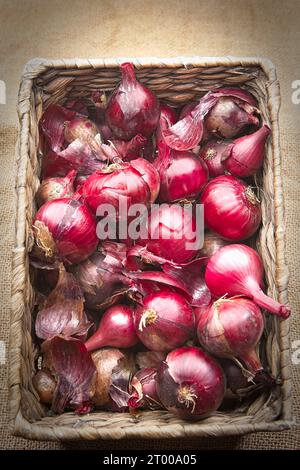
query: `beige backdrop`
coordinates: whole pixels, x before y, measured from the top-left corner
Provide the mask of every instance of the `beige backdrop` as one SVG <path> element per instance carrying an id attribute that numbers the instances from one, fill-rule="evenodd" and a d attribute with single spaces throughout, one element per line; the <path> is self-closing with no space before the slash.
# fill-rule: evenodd
<path id="1" fill-rule="evenodd" d="M 207 56 L 252 55 L 266 56 L 276 64 L 281 85 L 282 105 L 280 120 L 283 163 L 283 179 L 286 202 L 287 240 L 287 256 L 290 269 L 290 301 L 293 309 L 292 330 L 292 342 L 300 338 L 299 303 L 299 220 L 298 202 L 300 198 L 299 184 L 300 124 L 300 106 L 292 103 L 292 82 L 300 79 L 300 0 L 84 0 L 0 0 L 0 79 L 6 83 L 6 105 L 0 104 L 0 136 L 1 154 L 0 173 L 1 215 L 0 245 L 1 249 L 0 286 L 0 340 L 8 341 L 11 275 L 11 254 L 14 226 L 14 147 L 17 130 L 17 118 L 15 110 L 19 80 L 24 64 L 33 57 L 57 58 L 127 56 L 155 56 L 200 55 Z M 29 441 L 9 436 L 7 429 L 7 366 L 0 363 L 0 448 L 19 449 L 57 449 L 95 447 L 102 449 L 158 449 L 231 448 L 300 449 L 300 434 L 295 431 L 276 434 L 256 434 L 241 438 L 172 440 L 166 441 L 141 441 L 99 442 L 95 444 L 77 443 L 61 444 Z M 300 422 L 300 400 L 299 396 L 300 364 L 293 367 L 295 401 L 294 406 L 295 416 Z"/>

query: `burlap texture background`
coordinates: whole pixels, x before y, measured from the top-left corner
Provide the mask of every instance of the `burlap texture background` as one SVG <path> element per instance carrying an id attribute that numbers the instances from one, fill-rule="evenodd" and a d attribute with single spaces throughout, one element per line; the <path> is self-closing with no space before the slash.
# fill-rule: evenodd
<path id="1" fill-rule="evenodd" d="M 64 0 L 0 0 L 0 79 L 6 83 L 6 105 L 0 103 L 0 134 L 1 162 L 0 166 L 1 224 L 0 246 L 1 250 L 0 287 L 0 339 L 7 344 L 9 325 L 11 274 L 11 254 L 14 230 L 14 204 L 13 193 L 15 173 L 14 148 L 17 132 L 16 100 L 19 80 L 24 64 L 33 57 L 59 58 L 86 57 L 203 55 L 207 56 L 252 55 L 266 56 L 276 64 L 281 87 L 282 103 L 280 120 L 283 163 L 283 180 L 286 205 L 286 251 L 290 272 L 290 302 L 293 309 L 291 341 L 300 340 L 299 255 L 299 224 L 300 176 L 299 172 L 300 140 L 300 106 L 292 103 L 292 82 L 300 79 L 300 0 L 294 0 L 158 0 Z M 295 430 L 277 434 L 269 433 L 245 436 L 241 438 L 172 440 L 166 441 L 124 441 L 62 444 L 30 441 L 10 436 L 7 430 L 7 365 L 1 356 L 0 373 L 0 449 L 66 449 L 70 448 L 127 449 L 194 449 L 198 448 L 231 449 L 300 449 L 300 433 Z M 300 421 L 300 364 L 293 365 L 294 390 L 294 410 L 296 418 Z"/>

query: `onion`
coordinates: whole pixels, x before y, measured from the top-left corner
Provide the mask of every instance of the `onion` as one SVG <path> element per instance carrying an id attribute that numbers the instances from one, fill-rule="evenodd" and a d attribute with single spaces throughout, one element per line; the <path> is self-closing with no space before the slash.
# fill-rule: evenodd
<path id="1" fill-rule="evenodd" d="M 226 295 L 232 296 L 239 295 L 243 295 L 253 300 L 256 304 L 281 317 L 286 318 L 290 315 L 290 308 L 277 302 L 264 294 L 262 290 L 264 273 L 262 261 L 258 253 L 253 249 L 245 245 L 239 244 L 234 244 L 223 247 L 216 252 L 209 261 L 205 273 L 205 280 L 208 287 L 214 296 L 219 297 Z"/>
<path id="2" fill-rule="evenodd" d="M 46 404 L 52 404 L 54 394 L 57 384 L 55 379 L 48 369 L 41 369 L 34 375 L 33 380 L 33 385 L 38 394 L 41 403 Z"/>
<path id="3" fill-rule="evenodd" d="M 156 389 L 156 376 L 157 370 L 154 368 L 143 368 L 136 373 L 132 379 L 131 384 L 132 391 L 130 398 L 128 402 L 130 408 L 144 408 L 152 410 L 159 409 L 163 408 L 159 400 Z"/>
<path id="4" fill-rule="evenodd" d="M 210 181 L 205 188 L 201 196 L 201 203 L 204 204 L 204 219 L 207 227 L 222 237 L 229 240 L 237 241 L 249 238 L 255 233 L 259 226 L 261 221 L 261 208 L 259 202 L 250 186 L 248 186 L 242 181 L 232 176 L 226 175 L 219 176 Z"/>
<path id="5" fill-rule="evenodd" d="M 199 250 L 200 246 L 196 237 L 196 220 L 191 211 L 191 206 L 182 206 L 175 204 L 170 205 L 165 204 L 154 208 L 149 216 L 148 223 L 148 238 L 137 241 L 139 244 L 146 247 L 148 251 L 159 257 L 179 263 L 184 263 L 189 261 L 195 257 Z"/>
<path id="6" fill-rule="evenodd" d="M 53 262 L 57 258 L 69 264 L 78 263 L 88 257 L 97 248 L 98 240 L 96 233 L 96 222 L 86 205 L 75 199 L 65 198 L 50 200 L 42 206 L 36 214 L 33 225 L 33 229 L 36 245 L 36 256 L 49 262 Z"/>
<path id="7" fill-rule="evenodd" d="M 124 305 L 116 305 L 109 308 L 103 315 L 100 321 L 97 331 L 86 341 L 85 345 L 88 351 L 90 351 L 108 346 L 120 348 L 130 348 L 136 345 L 138 341 L 135 331 L 133 320 L 133 310 L 131 307 Z"/>
<path id="8" fill-rule="evenodd" d="M 117 215 L 119 210 L 120 200 L 126 203 L 127 207 L 133 204 L 148 204 L 153 197 L 155 190 L 152 193 L 148 184 L 141 171 L 137 170 L 134 165 L 135 159 L 129 163 L 112 164 L 105 169 L 97 171 L 87 179 L 82 188 L 82 193 L 91 209 L 96 213 L 98 207 L 104 204 L 110 204 L 115 208 Z M 150 175 L 148 180 L 152 178 Z"/>
<path id="9" fill-rule="evenodd" d="M 192 337 L 194 325 L 194 317 L 193 312 L 184 297 L 177 293 L 162 289 L 158 292 L 155 292 L 144 297 L 142 304 L 137 306 L 134 316 L 134 322 L 137 334 L 139 338 L 148 349 L 156 351 L 169 351 L 183 344 Z"/>
<path id="10" fill-rule="evenodd" d="M 83 294 L 73 275 L 66 272 L 62 263 L 59 270 L 59 276 L 57 284 L 55 288 L 46 299 L 38 313 L 36 318 L 35 327 L 36 334 L 39 338 L 48 339 L 58 335 L 69 337 L 73 336 L 84 341 L 91 324 L 88 320 L 84 312 L 84 299 Z"/>
<path id="11" fill-rule="evenodd" d="M 261 128 L 252 134 L 241 137 L 233 142 L 233 146 L 229 154 L 223 156 L 224 166 L 232 175 L 239 177 L 247 177 L 256 173 L 262 165 L 263 161 L 266 141 L 271 131 L 267 125 L 263 125 Z"/>
<path id="12" fill-rule="evenodd" d="M 84 116 L 80 117 L 77 117 L 66 123 L 65 124 L 65 132 L 64 130 L 65 139 L 69 144 L 78 138 L 81 142 L 89 144 L 92 148 L 97 145 L 95 139 L 96 135 L 99 134 L 99 130 L 96 125 L 96 124 Z"/>
<path id="13" fill-rule="evenodd" d="M 64 132 L 65 130 L 65 122 L 69 121 L 73 119 L 77 116 L 76 112 L 63 107 L 58 105 L 50 105 L 43 114 L 40 121 L 40 127 L 51 150 L 56 153 L 61 151 L 63 147 L 65 140 Z"/>
<path id="14" fill-rule="evenodd" d="M 253 301 L 245 298 L 221 298 L 213 303 L 209 310 L 203 313 L 199 319 L 197 330 L 198 338 L 202 346 L 208 351 L 218 357 L 222 357 L 241 360 L 248 370 L 254 376 L 258 373 L 262 372 L 263 368 L 256 352 L 256 348 L 262 335 L 264 328 L 264 322 L 263 317 L 259 308 Z"/>
<path id="15" fill-rule="evenodd" d="M 233 144 L 229 142 L 215 140 L 211 140 L 206 143 L 206 145 L 200 149 L 199 157 L 204 160 L 207 166 L 209 174 L 211 178 L 225 174 L 226 169 L 225 168 L 223 161 L 224 158 L 229 155 Z"/>
<path id="16" fill-rule="evenodd" d="M 148 368 L 157 369 L 160 365 L 162 361 L 166 359 L 166 353 L 162 352 L 152 351 L 141 351 L 143 352 L 138 352 L 136 355 L 136 362 L 137 366 L 141 369 Z"/>
<path id="17" fill-rule="evenodd" d="M 182 347 L 169 353 L 165 361 L 157 371 L 157 392 L 160 400 L 164 406 L 169 411 L 184 419 L 197 420 L 206 417 L 217 409 L 220 405 L 223 399 L 225 392 L 225 378 L 221 367 L 209 356 L 200 349 L 195 347 Z"/>
<path id="18" fill-rule="evenodd" d="M 158 195 L 160 188 L 160 177 L 158 172 L 154 165 L 148 161 L 142 158 L 139 158 L 131 161 L 131 165 L 139 172 L 143 180 L 148 185 L 150 192 L 150 204 L 154 203 Z"/>
<path id="19" fill-rule="evenodd" d="M 58 198 L 71 197 L 74 193 L 74 189 L 73 185 L 76 174 L 76 170 L 72 170 L 64 177 L 58 177 L 48 178 L 42 181 L 40 186 L 36 194 L 36 198 L 39 206 L 50 200 Z"/>
<path id="20" fill-rule="evenodd" d="M 219 97 L 218 101 L 212 108 L 205 119 L 205 125 L 209 132 L 222 138 L 232 138 L 247 130 L 251 126 L 257 127 L 259 124 L 259 111 L 256 106 L 256 102 L 253 97 L 253 96 L 244 90 L 238 89 L 227 89 L 223 88 L 214 92 L 214 95 Z"/>
<path id="21" fill-rule="evenodd" d="M 166 154 L 163 154 L 163 149 L 156 162 L 156 164 L 160 177 L 160 187 L 159 200 L 162 202 L 170 202 L 179 200 L 192 198 L 198 196 L 208 180 L 208 171 L 205 163 L 199 159 L 191 152 L 186 151 L 182 152 L 172 150 Z"/>
<path id="22" fill-rule="evenodd" d="M 127 408 L 129 397 L 130 399 L 129 388 L 130 380 L 135 371 L 134 364 L 134 359 L 132 354 L 113 348 L 104 348 L 92 353 L 92 358 L 97 370 L 95 386 L 95 393 L 93 398 L 93 402 L 97 407 L 117 411 L 121 411 Z"/>
<path id="23" fill-rule="evenodd" d="M 94 382 L 96 369 L 89 352 L 85 348 L 84 344 L 77 340 L 73 339 L 68 340 L 58 336 L 46 341 L 42 344 L 43 362 L 43 366 L 51 372 L 57 380 L 57 384 L 53 398 L 51 410 L 55 413 L 62 413 L 66 407 L 70 407 L 75 408 L 77 413 L 85 413 L 91 411 L 91 399 L 94 393 Z"/>
<path id="24" fill-rule="evenodd" d="M 169 106 L 163 103 L 160 103 L 160 116 L 158 125 L 156 131 L 156 146 L 159 150 L 160 145 L 163 144 L 164 146 L 164 139 L 163 139 L 161 127 L 164 126 L 166 120 L 170 125 L 174 125 L 177 120 L 177 114 L 175 110 Z"/>
<path id="25" fill-rule="evenodd" d="M 230 244 L 230 242 L 225 240 L 214 233 L 209 231 L 206 231 L 204 235 L 204 242 L 200 252 L 202 257 L 205 257 L 210 258 L 221 248 L 226 245 Z"/>
<path id="26" fill-rule="evenodd" d="M 195 322 L 196 330 L 201 317 L 205 314 L 206 314 L 209 309 L 211 304 L 207 304 L 209 305 L 204 305 L 194 308 L 194 314 Z"/>
<path id="27" fill-rule="evenodd" d="M 159 117 L 159 103 L 154 93 L 148 88 L 138 82 L 135 76 L 133 64 L 129 63 L 124 63 L 120 66 L 121 72 L 121 82 L 110 97 L 106 112 L 106 116 L 107 122 L 116 137 L 120 139 L 128 140 L 138 134 L 148 137 L 153 133 L 157 125 Z"/>
<path id="28" fill-rule="evenodd" d="M 89 258 L 73 268 L 72 271 L 80 285 L 84 293 L 86 307 L 93 310 L 107 308 L 117 302 L 129 288 L 129 282 L 126 277 L 122 274 L 123 266 L 120 256 L 121 252 L 126 248 L 121 244 L 113 243 L 114 252 L 107 248 L 107 242 L 101 246 L 101 252 L 93 253 Z"/>

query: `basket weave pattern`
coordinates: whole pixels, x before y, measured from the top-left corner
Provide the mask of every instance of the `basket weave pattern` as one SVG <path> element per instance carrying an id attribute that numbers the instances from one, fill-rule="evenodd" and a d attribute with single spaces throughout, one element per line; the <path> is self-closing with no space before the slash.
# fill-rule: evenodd
<path id="1" fill-rule="evenodd" d="M 162 59 L 150 58 L 144 59 L 94 60 L 62 60 L 58 61 L 34 60 L 27 64 L 21 82 L 18 107 L 20 130 L 17 148 L 17 164 L 16 197 L 17 211 L 13 266 L 10 354 L 10 428 L 15 434 L 34 439 L 80 439 L 161 438 L 191 436 L 212 436 L 235 435 L 264 430 L 272 431 L 290 428 L 292 416 L 291 391 L 291 373 L 289 360 L 289 320 L 281 321 L 273 315 L 266 316 L 265 360 L 274 376 L 280 378 L 281 384 L 271 394 L 263 393 L 250 404 L 237 412 L 217 413 L 197 423 L 184 422 L 165 411 L 142 412 L 136 416 L 125 413 L 96 412 L 80 417 L 72 413 L 46 418 L 32 384 L 36 351 L 31 337 L 34 294 L 29 278 L 28 252 L 33 244 L 31 225 L 35 210 L 35 194 L 39 185 L 40 164 L 38 122 L 44 109 L 52 103 L 62 103 L 66 100 L 83 97 L 95 88 L 111 92 L 119 81 L 119 63 L 130 60 L 137 67 L 137 77 L 167 103 L 179 106 L 198 98 L 209 90 L 223 86 L 242 86 L 257 97 L 264 121 L 272 128 L 272 138 L 269 142 L 262 172 L 257 178 L 262 206 L 262 226 L 259 233 L 257 247 L 263 259 L 269 295 L 283 303 L 287 303 L 288 273 L 284 257 L 284 208 L 281 184 L 281 161 L 278 122 L 278 114 L 280 103 L 279 88 L 274 67 L 268 60 L 253 58 L 193 58 Z"/>

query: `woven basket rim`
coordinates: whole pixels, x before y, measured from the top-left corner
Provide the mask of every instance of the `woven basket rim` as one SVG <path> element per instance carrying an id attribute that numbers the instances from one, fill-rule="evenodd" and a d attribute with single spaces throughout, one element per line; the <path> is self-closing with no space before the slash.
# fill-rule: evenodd
<path id="1" fill-rule="evenodd" d="M 280 200 L 283 206 L 283 200 L 280 167 L 281 160 L 279 136 L 278 115 L 280 106 L 279 89 L 275 66 L 269 58 L 259 57 L 228 56 L 224 57 L 209 57 L 194 56 L 190 57 L 157 58 L 153 57 L 133 58 L 129 57 L 88 59 L 67 59 L 55 60 L 39 58 L 32 59 L 26 64 L 21 78 L 20 90 L 26 89 L 25 98 L 18 100 L 18 112 L 20 124 L 19 138 L 17 143 L 16 154 L 18 167 L 16 180 L 17 204 L 17 213 L 26 201 L 25 191 L 19 190 L 25 187 L 26 171 L 26 164 L 21 158 L 21 149 L 27 148 L 28 140 L 28 125 L 30 113 L 30 94 L 32 90 L 33 80 L 49 69 L 90 68 L 118 68 L 120 64 L 126 61 L 132 62 L 137 68 L 158 67 L 174 68 L 178 67 L 251 66 L 261 68 L 268 80 L 268 101 L 273 103 L 270 109 L 273 137 L 273 156 L 274 166 L 275 192 L 274 197 Z M 229 424 L 220 427 L 219 431 L 212 434 L 208 430 L 209 425 L 204 425 L 200 423 L 184 424 L 179 427 L 178 436 L 220 436 L 242 434 L 261 431 L 278 431 L 289 428 L 295 424 L 292 419 L 291 400 L 291 375 L 289 354 L 285 354 L 289 348 L 289 319 L 279 325 L 281 337 L 281 365 L 285 372 L 285 381 L 283 387 L 285 391 L 285 398 L 282 403 L 282 417 L 272 422 L 250 423 L 240 424 L 234 428 Z M 10 429 L 14 434 L 36 439 L 50 439 L 44 427 L 40 425 L 43 420 L 30 424 L 21 414 L 20 405 L 21 396 L 19 383 L 14 382 L 15 373 L 13 360 L 21 355 L 21 343 L 22 337 L 21 322 L 16 325 L 11 325 L 9 350 L 10 356 L 9 387 Z M 287 271 L 284 255 L 284 221 L 282 211 L 276 210 L 275 204 L 275 226 L 276 254 L 280 259 L 281 267 Z M 171 425 L 167 424 L 156 428 L 154 436 L 150 432 L 144 437 L 139 429 L 142 425 L 129 430 L 127 434 L 133 437 L 152 438 L 170 437 L 168 429 Z M 16 233 L 14 250 L 14 257 L 25 251 L 24 243 L 18 246 L 18 239 L 25 239 L 25 225 L 18 226 L 16 215 Z M 71 427 L 60 426 L 52 439 L 74 439 L 79 437 Z M 96 438 L 101 439 L 111 439 L 110 430 L 101 429 Z M 280 299 L 282 291 L 287 291 L 288 280 L 278 290 Z M 125 433 L 126 426 L 123 426 L 120 434 Z M 21 365 L 17 371 L 20 378 Z M 17 337 L 15 328 L 19 328 Z"/>

